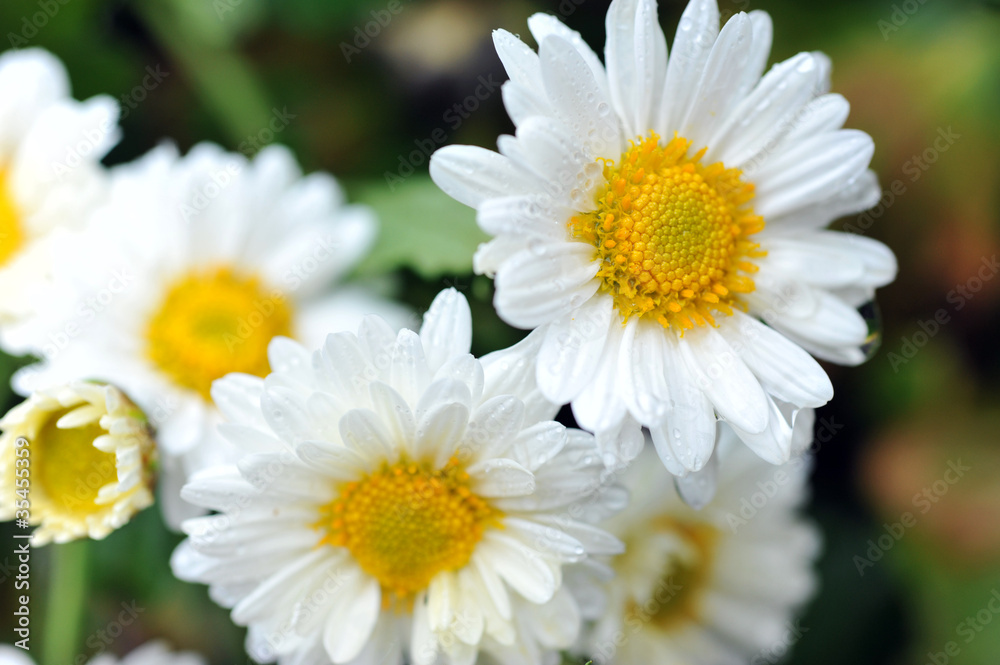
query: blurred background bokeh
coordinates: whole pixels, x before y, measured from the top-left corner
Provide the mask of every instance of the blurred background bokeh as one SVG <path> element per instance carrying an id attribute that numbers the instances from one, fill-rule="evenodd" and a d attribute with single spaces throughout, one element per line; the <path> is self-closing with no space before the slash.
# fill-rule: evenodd
<path id="1" fill-rule="evenodd" d="M 881 349 L 863 368 L 831 367 L 836 399 L 818 413 L 812 513 L 825 533 L 821 591 L 801 620 L 790 664 L 995 665 L 1000 661 L 1000 618 L 988 606 L 1000 592 L 1000 189 L 1000 2 L 984 0 L 719 0 L 723 16 L 758 8 L 771 12 L 776 27 L 772 63 L 804 50 L 822 50 L 834 59 L 833 86 L 853 103 L 849 125 L 871 133 L 877 145 L 874 163 L 887 193 L 875 211 L 837 224 L 886 242 L 899 255 L 900 278 L 879 294 Z M 269 142 L 289 144 L 307 170 L 329 170 L 345 182 L 351 198 L 377 207 L 384 226 L 375 250 L 357 274 L 395 276 L 400 297 L 420 312 L 443 285 L 465 291 L 474 306 L 476 354 L 509 345 L 524 334 L 500 323 L 491 306 L 491 282 L 471 274 L 471 254 L 482 239 L 471 212 L 438 192 L 427 176 L 427 155 L 442 144 L 465 143 L 495 147 L 495 136 L 512 131 L 498 92 L 505 75 L 491 45 L 490 30 L 503 27 L 530 40 L 525 19 L 538 10 L 558 15 L 600 52 L 608 0 L 6 0 L 0 3 L 0 48 L 45 46 L 67 63 L 77 99 L 107 93 L 122 102 L 124 139 L 106 160 L 109 165 L 133 159 L 168 137 L 185 149 L 205 139 L 250 155 Z M 89 547 L 85 658 L 104 648 L 123 654 L 151 637 L 164 637 L 178 647 L 201 651 L 217 664 L 246 662 L 241 632 L 207 596 L 205 588 L 174 580 L 166 562 L 178 538 L 165 533 L 158 510 L 149 509 L 126 528 Z M 60 596 L 46 593 L 49 547 L 35 552 L 32 587 L 36 627 Z M 0 554 L 3 641 L 10 641 L 12 553 Z M 670 37 L 683 8 L 684 0 L 660 0 L 660 19 Z M 5 379 L 22 360 L 1 358 L 0 397 L 4 411 L 16 402 Z M 111 630 L 123 607 L 132 607 L 137 619 Z M 782 648 L 753 662 L 778 663 Z M 12 542 L 10 524 L 0 528 L 4 543 Z"/>

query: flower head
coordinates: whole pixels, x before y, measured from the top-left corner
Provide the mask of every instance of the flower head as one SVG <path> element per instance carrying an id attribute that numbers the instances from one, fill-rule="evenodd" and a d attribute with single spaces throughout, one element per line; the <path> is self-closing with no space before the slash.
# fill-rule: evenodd
<path id="1" fill-rule="evenodd" d="M 324 291 L 363 257 L 375 237 L 376 221 L 368 207 L 346 205 L 337 181 L 322 172 L 303 177 L 288 150 L 276 146 L 265 148 L 251 161 L 206 143 L 181 158 L 172 146 L 162 145 L 137 162 L 116 168 L 112 175 L 108 201 L 96 211 L 89 232 L 55 245 L 60 267 L 48 298 L 48 312 L 23 325 L 22 338 L 44 361 L 26 369 L 14 379 L 21 393 L 81 376 L 92 376 L 121 385 L 146 411 L 157 428 L 164 459 L 164 506 L 169 522 L 176 524 L 191 511 L 175 497 L 190 471 L 222 461 L 233 451 L 213 431 L 220 418 L 210 399 L 211 382 L 233 371 L 261 376 L 270 372 L 266 346 L 279 334 L 319 345 L 326 333 L 355 326 L 365 312 L 381 312 L 398 324 L 406 311 L 357 286 Z"/>
<path id="2" fill-rule="evenodd" d="M 581 609 L 561 584 L 563 567 L 592 555 L 621 551 L 619 542 L 586 523 L 623 506 L 621 489 L 603 483 L 604 468 L 590 435 L 553 423 L 554 408 L 537 394 L 531 365 L 521 362 L 523 349 L 496 352 L 479 361 L 469 354 L 472 321 L 466 300 L 452 289 L 438 295 L 418 334 L 404 328 L 397 336 L 382 319 L 367 317 L 357 333 L 332 334 L 314 354 L 281 337 L 270 344 L 273 373 L 265 379 L 233 374 L 215 383 L 212 394 L 229 420 L 220 430 L 246 454 L 238 464 L 199 472 L 182 492 L 188 500 L 222 514 L 185 521 L 188 538 L 173 555 L 173 570 L 181 578 L 210 584 L 213 598 L 232 609 L 233 621 L 249 626 L 248 651 L 257 659 L 291 662 L 331 660 L 336 663 L 401 662 L 403 656 L 420 665 L 439 661 L 471 663 L 481 650 L 538 664 L 543 653 L 571 645 L 577 634 Z"/>
<path id="3" fill-rule="evenodd" d="M 771 44 L 771 20 L 765 12 L 738 13 L 720 31 L 716 0 L 690 0 L 669 54 L 653 0 L 615 0 L 608 11 L 604 65 L 583 40 L 553 17 L 539 14 L 528 20 L 538 54 L 505 30 L 494 33 L 496 49 L 510 77 L 502 96 L 518 131 L 498 140 L 499 154 L 466 145 L 442 148 L 431 159 L 431 176 L 452 197 L 477 209 L 478 225 L 495 237 L 476 252 L 476 271 L 495 276 L 497 310 L 502 318 L 541 337 L 537 366 L 539 389 L 554 403 L 571 403 L 578 423 L 595 433 L 608 454 L 621 463 L 637 453 L 636 438 L 622 433 L 647 426 L 666 469 L 681 478 L 702 471 L 715 446 L 717 419 L 725 420 L 758 455 L 776 465 L 790 459 L 795 413 L 828 402 L 832 384 L 812 356 L 848 364 L 862 363 L 870 330 L 857 309 L 895 276 L 895 258 L 885 246 L 871 239 L 821 229 L 835 218 L 871 207 L 881 195 L 874 174 L 867 169 L 874 147 L 866 133 L 842 129 L 849 104 L 829 89 L 829 59 L 818 53 L 802 53 L 764 72 Z"/>
<path id="4" fill-rule="evenodd" d="M 687 506 L 669 484 L 663 484 L 653 450 L 647 447 L 622 478 L 633 497 L 628 510 L 602 524 L 626 543 L 626 551 L 611 561 L 615 575 L 599 587 L 606 599 L 605 611 L 589 628 L 579 648 L 598 663 L 638 663 L 740 665 L 755 657 L 768 658 L 778 649 L 788 650 L 788 627 L 796 610 L 812 596 L 817 583 L 812 567 L 821 545 L 816 528 L 797 514 L 805 497 L 809 463 L 803 456 L 782 467 L 772 467 L 750 453 L 725 426 L 717 454 L 727 457 L 721 465 L 717 496 L 700 511 Z M 625 642 L 615 638 L 626 633 Z"/>
<path id="5" fill-rule="evenodd" d="M 32 535 L 33 545 L 67 541 L 84 537 L 100 539 L 127 523 L 134 513 L 152 504 L 153 467 L 155 459 L 155 444 L 145 415 L 116 386 L 85 382 L 76 382 L 35 393 L 0 419 L 0 488 L 3 498 L 0 508 L 0 520 L 10 520 L 28 513 L 28 523 L 39 526 Z"/>

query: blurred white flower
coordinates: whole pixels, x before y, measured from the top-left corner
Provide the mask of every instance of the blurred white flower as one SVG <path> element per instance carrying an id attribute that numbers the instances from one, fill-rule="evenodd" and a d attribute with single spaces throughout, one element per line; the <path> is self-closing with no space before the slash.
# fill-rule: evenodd
<path id="1" fill-rule="evenodd" d="M 88 232 L 52 245 L 59 262 L 45 314 L 22 326 L 17 343 L 43 356 L 43 364 L 27 368 L 14 377 L 15 387 L 22 393 L 85 375 L 117 383 L 141 405 L 155 425 L 164 463 L 163 498 L 168 521 L 176 525 L 186 512 L 178 497 L 179 487 L 192 470 L 223 461 L 232 451 L 213 429 L 220 420 L 209 394 L 212 381 L 232 371 L 264 376 L 268 373 L 267 344 L 276 335 L 292 336 L 314 346 L 321 343 L 327 333 L 355 327 L 365 313 L 379 312 L 402 325 L 406 311 L 364 288 L 346 285 L 327 291 L 363 257 L 375 238 L 377 221 L 368 207 L 347 205 L 338 183 L 326 173 L 303 176 L 287 148 L 267 147 L 252 160 L 203 143 L 182 159 L 171 145 L 160 146 L 139 161 L 113 169 L 108 201 L 96 211 Z"/>
<path id="2" fill-rule="evenodd" d="M 31 48 L 0 53 L 0 325 L 0 333 L 23 317 L 31 314 L 42 301 L 38 297 L 38 289 L 48 278 L 51 265 L 47 247 L 49 239 L 60 230 L 84 228 L 89 210 L 103 197 L 105 183 L 101 159 L 118 140 L 118 106 L 110 97 L 100 96 L 81 103 L 71 98 L 67 74 L 59 60 L 45 50 Z"/>
<path id="3" fill-rule="evenodd" d="M 622 478 L 632 497 L 628 510 L 601 524 L 625 542 L 626 552 L 612 560 L 615 576 L 594 591 L 605 596 L 605 610 L 587 632 L 580 649 L 597 663 L 679 665 L 744 665 L 755 656 L 770 658 L 774 652 L 783 653 L 794 640 L 794 612 L 814 594 L 817 579 L 812 567 L 820 549 L 820 533 L 799 512 L 807 492 L 809 457 L 802 456 L 783 466 L 771 466 L 753 455 L 727 426 L 723 426 L 717 454 L 725 457 L 721 465 L 717 496 L 700 511 L 686 505 L 668 482 L 651 446 L 647 446 Z"/>
<path id="4" fill-rule="evenodd" d="M 478 360 L 470 355 L 471 315 L 465 298 L 452 289 L 437 296 L 418 334 L 405 329 L 397 334 L 379 317 L 366 317 L 357 334 L 335 333 L 313 355 L 289 340 L 278 338 L 269 347 L 274 373 L 265 379 L 233 374 L 216 383 L 212 393 L 228 420 L 219 430 L 245 453 L 239 464 L 200 471 L 182 491 L 185 499 L 221 513 L 184 522 L 189 537 L 175 552 L 171 563 L 178 578 L 210 584 L 212 598 L 232 610 L 233 622 L 249 627 L 247 650 L 256 660 L 286 663 L 390 664 L 473 663 L 482 650 L 506 664 L 536 664 L 576 641 L 582 609 L 561 584 L 563 567 L 592 555 L 620 553 L 620 542 L 588 524 L 622 507 L 626 497 L 619 486 L 603 483 L 606 472 L 591 435 L 551 422 L 556 409 L 538 395 L 531 365 L 523 363 L 517 349 L 496 352 Z"/>

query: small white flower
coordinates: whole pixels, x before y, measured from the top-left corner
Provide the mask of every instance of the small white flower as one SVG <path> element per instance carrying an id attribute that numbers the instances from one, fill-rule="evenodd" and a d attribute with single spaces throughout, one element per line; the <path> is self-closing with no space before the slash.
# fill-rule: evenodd
<path id="1" fill-rule="evenodd" d="M 721 466 L 717 496 L 701 510 L 690 509 L 664 480 L 653 450 L 647 447 L 622 478 L 632 497 L 628 510 L 601 524 L 625 542 L 626 552 L 612 560 L 615 576 L 599 590 L 605 595 L 605 610 L 581 643 L 581 650 L 600 664 L 715 665 L 744 665 L 755 656 L 770 657 L 779 649 L 786 650 L 794 638 L 787 634 L 795 611 L 813 595 L 817 581 L 812 567 L 820 549 L 819 532 L 798 513 L 806 494 L 809 458 L 800 456 L 785 466 L 775 467 L 760 460 L 741 444 L 728 427 L 723 426 L 717 454 L 727 457 Z"/>
<path id="2" fill-rule="evenodd" d="M 431 177 L 452 197 L 478 210 L 478 224 L 495 238 L 478 249 L 476 271 L 495 275 L 497 311 L 504 320 L 541 336 L 537 373 L 542 392 L 555 403 L 572 403 L 574 415 L 619 462 L 636 454 L 638 436 L 620 436 L 640 424 L 649 428 L 664 465 L 679 478 L 700 471 L 712 455 L 718 418 L 726 420 L 759 456 L 777 465 L 789 460 L 795 412 L 827 403 L 834 389 L 820 365 L 809 355 L 846 364 L 862 363 L 869 330 L 857 309 L 896 274 L 893 252 L 873 239 L 823 230 L 833 219 L 871 207 L 881 195 L 874 174 L 867 169 L 875 147 L 864 132 L 841 129 L 850 109 L 842 96 L 828 93 L 830 62 L 820 53 L 802 53 L 764 72 L 771 44 L 771 18 L 762 11 L 736 15 L 720 30 L 716 0 L 692 0 L 683 14 L 669 59 L 653 0 L 614 0 L 608 12 L 604 65 L 577 34 L 549 15 L 533 15 L 528 26 L 540 46 L 537 54 L 506 30 L 494 32 L 495 46 L 511 79 L 503 85 L 504 102 L 518 132 L 498 139 L 499 154 L 474 146 L 441 148 L 431 160 Z"/>
<path id="3" fill-rule="evenodd" d="M 606 472 L 591 435 L 549 421 L 556 409 L 536 392 L 532 364 L 521 362 L 523 349 L 500 351 L 478 360 L 470 355 L 471 317 L 466 299 L 451 289 L 437 296 L 418 334 L 406 329 L 397 334 L 379 317 L 367 317 L 356 334 L 333 334 L 313 355 L 287 339 L 275 339 L 270 350 L 274 373 L 265 379 L 233 374 L 215 383 L 212 394 L 229 421 L 219 429 L 246 454 L 237 464 L 198 472 L 182 492 L 185 499 L 221 513 L 184 522 L 189 537 L 174 554 L 171 565 L 178 578 L 210 584 L 211 597 L 232 610 L 235 623 L 249 626 L 247 650 L 256 660 L 289 663 L 388 664 L 473 663 L 481 651 L 491 652 L 503 663 L 539 664 L 544 654 L 570 646 L 577 637 L 582 609 L 561 584 L 563 567 L 591 555 L 621 552 L 618 540 L 587 524 L 622 507 L 626 497 L 618 486 L 603 483 Z"/>
<path id="4" fill-rule="evenodd" d="M 199 655 L 191 652 L 173 652 L 161 641 L 150 641 L 136 648 L 120 659 L 106 653 L 102 653 L 87 661 L 87 665 L 205 665 L 207 661 Z M 7 645 L 0 645 L 0 665 L 34 665 L 33 661 L 23 650 Z"/>
<path id="5" fill-rule="evenodd" d="M 289 151 L 280 147 L 267 147 L 251 161 L 206 143 L 181 159 L 172 146 L 161 146 L 137 162 L 114 169 L 107 203 L 97 210 L 88 232 L 53 246 L 61 266 L 48 297 L 48 312 L 22 327 L 20 342 L 45 360 L 15 376 L 15 385 L 21 393 L 86 375 L 119 384 L 141 405 L 157 428 L 157 438 L 164 454 L 164 509 L 171 524 L 189 515 L 176 497 L 185 478 L 192 470 L 223 461 L 232 450 L 213 431 L 220 418 L 209 396 L 211 382 L 231 372 L 268 374 L 267 344 L 274 335 L 287 335 L 318 346 L 328 332 L 355 327 L 365 313 L 381 312 L 398 324 L 404 320 L 404 310 L 356 286 L 345 286 L 328 293 L 324 289 L 345 275 L 368 250 L 376 234 L 376 219 L 367 207 L 346 205 L 340 187 L 331 176 L 319 173 L 303 177 Z"/>
<path id="6" fill-rule="evenodd" d="M 119 138 L 117 123 L 119 108 L 113 100 L 102 95 L 80 103 L 70 97 L 69 82 L 64 67 L 54 56 L 43 50 L 34 48 L 0 53 L 0 232 L 0 322 L 6 327 L 31 314 L 39 303 L 36 287 L 47 279 L 50 263 L 46 245 L 52 235 L 61 229 L 80 229 L 86 224 L 87 213 L 101 198 L 105 184 L 100 161 Z"/>
<path id="7" fill-rule="evenodd" d="M 83 537 L 101 539 L 122 526 L 138 511 L 151 504 L 155 445 L 145 415 L 115 386 L 84 382 L 75 383 L 37 392 L 7 413 L 0 422 L 0 520 L 11 520 L 28 513 L 30 524 L 39 526 L 32 535 L 32 544 L 38 546 L 53 541 L 60 543 Z"/>

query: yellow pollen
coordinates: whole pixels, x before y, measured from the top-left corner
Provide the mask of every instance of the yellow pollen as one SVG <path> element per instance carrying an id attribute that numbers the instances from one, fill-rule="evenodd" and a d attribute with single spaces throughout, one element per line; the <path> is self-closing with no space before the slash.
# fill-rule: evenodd
<path id="1" fill-rule="evenodd" d="M 24 230 L 8 186 L 9 181 L 7 173 L 0 168 L 0 266 L 7 264 L 19 251 L 23 247 L 25 240 Z"/>
<path id="2" fill-rule="evenodd" d="M 393 465 L 385 464 L 376 472 L 342 486 L 338 497 L 321 509 L 321 520 L 314 526 L 325 533 L 322 542 L 347 548 L 363 570 L 378 580 L 383 590 L 383 605 L 389 606 L 393 598 L 405 605 L 411 603 L 415 593 L 427 588 L 433 577 L 444 571 L 458 570 L 467 564 L 486 527 L 498 526 L 503 514 L 470 490 L 469 476 L 453 457 L 443 468 L 433 469 L 428 465 L 403 459 Z"/>
<path id="3" fill-rule="evenodd" d="M 164 372 L 179 385 L 196 391 L 209 400 L 212 381 L 231 372 L 239 372 L 265 376 L 270 372 L 266 348 L 272 338 L 279 335 L 291 336 L 292 309 L 280 291 L 266 292 L 257 277 L 240 275 L 225 267 L 187 274 L 175 282 L 150 320 L 146 330 L 147 356 Z"/>
<path id="4" fill-rule="evenodd" d="M 678 137 L 661 147 L 658 136 L 654 134 L 631 145 L 618 164 L 604 159 L 605 188 L 597 195 L 597 210 L 573 217 L 568 224 L 575 238 L 594 244 L 601 267 L 597 274 L 602 281 L 601 290 L 611 294 L 624 322 L 634 315 L 682 330 L 696 326 L 713 325 L 715 314 L 731 315 L 734 308 L 746 308 L 738 294 L 754 291 L 754 282 L 748 275 L 758 271 L 751 259 L 766 255 L 748 237 L 764 228 L 764 220 L 753 213 L 750 203 L 754 195 L 754 185 L 743 182 L 741 170 L 725 168 L 722 163 L 702 165 L 705 149 L 688 158 L 691 141 Z"/>
<path id="5" fill-rule="evenodd" d="M 82 518 L 105 508 L 95 503 L 100 488 L 109 483 L 118 481 L 115 454 L 100 451 L 92 444 L 99 437 L 109 433 L 94 422 L 70 429 L 61 429 L 56 426 L 57 421 L 73 409 L 65 409 L 51 414 L 30 442 L 32 478 L 32 493 L 38 491 L 55 510 Z"/>

